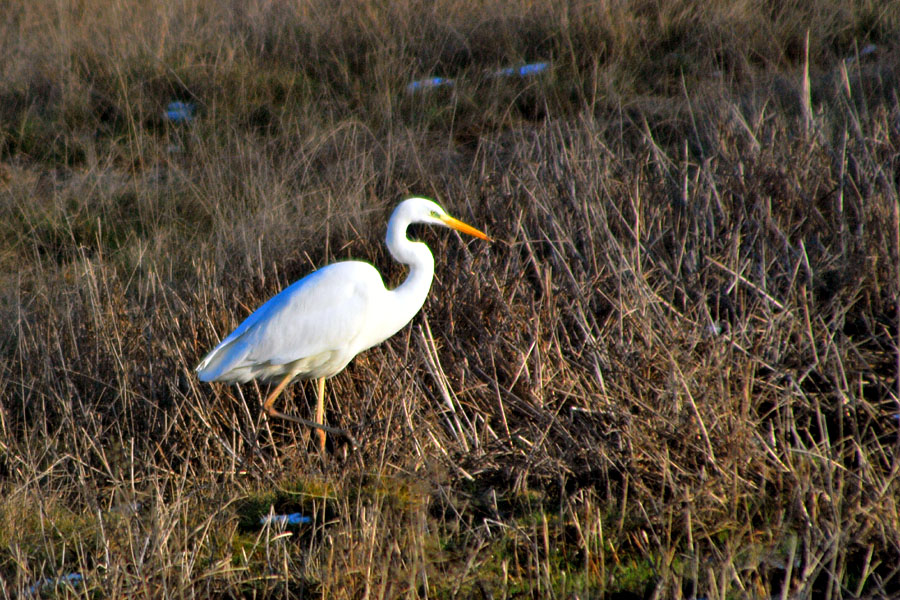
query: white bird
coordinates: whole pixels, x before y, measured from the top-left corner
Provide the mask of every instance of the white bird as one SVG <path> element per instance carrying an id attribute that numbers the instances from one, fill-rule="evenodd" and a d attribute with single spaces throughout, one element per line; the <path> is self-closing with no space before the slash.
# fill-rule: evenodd
<path id="1" fill-rule="evenodd" d="M 425 243 L 408 240 L 406 233 L 409 224 L 418 223 L 447 226 L 467 234 L 490 241 L 486 234 L 450 216 L 433 200 L 415 197 L 404 200 L 396 207 L 388 223 L 386 244 L 393 258 L 409 267 L 409 272 L 404 282 L 391 291 L 386 288 L 378 271 L 369 263 L 358 261 L 337 262 L 315 271 L 289 286 L 260 306 L 210 352 L 196 368 L 200 381 L 246 382 L 253 379 L 278 380 L 278 384 L 265 400 L 263 407 L 268 415 L 298 422 L 316 428 L 320 449 L 324 449 L 326 431 L 352 439 L 346 432 L 324 425 L 325 379 L 336 375 L 359 353 L 384 341 L 405 326 L 423 306 L 433 280 L 434 258 Z M 318 383 L 315 423 L 274 410 L 275 399 L 294 378 L 316 378 Z"/>

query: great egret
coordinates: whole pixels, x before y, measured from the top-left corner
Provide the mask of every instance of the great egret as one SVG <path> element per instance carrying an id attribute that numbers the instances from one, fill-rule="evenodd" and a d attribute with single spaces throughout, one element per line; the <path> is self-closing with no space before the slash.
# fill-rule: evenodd
<path id="1" fill-rule="evenodd" d="M 425 243 L 411 241 L 406 236 L 408 224 L 419 223 L 447 226 L 467 234 L 490 241 L 486 234 L 450 216 L 433 200 L 415 197 L 404 200 L 396 207 L 388 223 L 386 244 L 393 258 L 409 267 L 409 272 L 404 282 L 391 291 L 386 288 L 378 271 L 365 261 L 346 261 L 332 264 L 313 272 L 286 288 L 259 307 L 209 353 L 196 368 L 200 381 L 246 382 L 253 379 L 278 380 L 278 384 L 265 400 L 263 407 L 268 415 L 298 422 L 316 428 L 320 450 L 325 448 L 325 431 L 349 437 L 345 432 L 324 425 L 324 380 L 339 373 L 357 354 L 386 340 L 407 324 L 423 306 L 433 279 L 434 259 Z M 287 415 L 274 409 L 274 402 L 289 382 L 298 378 L 317 378 L 317 402 L 315 422 Z"/>

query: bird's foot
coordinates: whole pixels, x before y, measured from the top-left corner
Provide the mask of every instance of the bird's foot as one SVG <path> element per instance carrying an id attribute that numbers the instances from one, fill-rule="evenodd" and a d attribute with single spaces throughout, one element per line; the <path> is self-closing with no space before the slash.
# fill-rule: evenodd
<path id="1" fill-rule="evenodd" d="M 359 442 L 346 430 L 329 426 L 302 418 L 290 415 L 275 410 L 271 410 L 266 413 L 271 417 L 276 417 L 310 427 L 316 429 L 318 434 L 317 446 L 319 447 L 320 451 L 324 451 L 325 434 L 330 434 L 345 441 L 349 446 L 351 451 L 357 450 L 360 446 Z"/>

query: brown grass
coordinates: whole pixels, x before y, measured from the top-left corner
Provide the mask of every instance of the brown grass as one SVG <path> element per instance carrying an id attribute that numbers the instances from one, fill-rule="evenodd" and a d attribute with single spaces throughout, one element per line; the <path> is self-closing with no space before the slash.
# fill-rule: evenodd
<path id="1" fill-rule="evenodd" d="M 900 591 L 900 528 L 897 475 L 900 110 L 898 99 L 900 9 L 884 2 L 771 4 L 744 2 L 284 2 L 151 4 L 123 0 L 113 3 L 12 3 L 0 28 L 0 307 L 0 496 L 0 595 L 21 596 L 38 581 L 79 572 L 82 584 L 41 587 L 42 595 L 109 597 L 656 597 L 880 597 Z M 349 257 L 372 261 L 393 286 L 404 276 L 381 244 L 391 205 L 407 194 L 434 196 L 450 211 L 498 240 L 491 246 L 440 231 L 416 230 L 437 256 L 437 277 L 423 313 L 393 339 L 361 356 L 329 383 L 328 419 L 363 441 L 356 453 L 331 444 L 324 459 L 312 450 L 304 430 L 260 416 L 261 386 L 200 385 L 191 370 L 201 356 L 264 299 L 317 266 Z M 552 71 L 535 79 L 495 79 L 488 72 L 534 60 L 550 60 Z M 161 114 L 173 98 L 197 104 L 192 125 L 172 125 Z M 456 86 L 410 96 L 406 83 L 432 74 L 455 78 Z M 268 513 L 303 512 L 312 522 L 283 529 L 258 523 Z M 296 384 L 288 392 L 288 410 L 308 416 L 313 386 Z"/>

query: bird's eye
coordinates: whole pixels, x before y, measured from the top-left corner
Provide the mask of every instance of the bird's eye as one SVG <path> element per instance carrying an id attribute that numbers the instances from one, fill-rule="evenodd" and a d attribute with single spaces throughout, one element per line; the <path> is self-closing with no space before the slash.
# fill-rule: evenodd
<path id="1" fill-rule="evenodd" d="M 429 213 L 431 217 L 436 219 L 440 218 L 440 216 L 438 212 L 433 210 Z"/>

